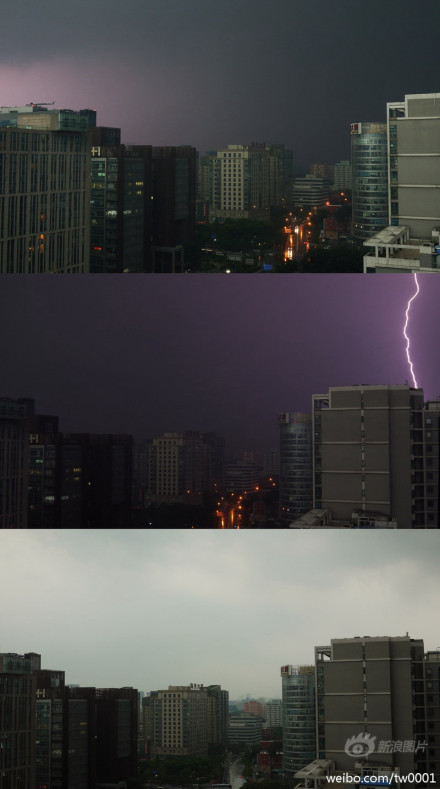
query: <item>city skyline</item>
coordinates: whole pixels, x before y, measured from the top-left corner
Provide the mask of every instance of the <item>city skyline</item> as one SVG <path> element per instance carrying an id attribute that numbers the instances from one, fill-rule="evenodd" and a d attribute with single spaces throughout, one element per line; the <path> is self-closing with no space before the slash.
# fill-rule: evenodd
<path id="1" fill-rule="evenodd" d="M 288 664 L 314 664 L 314 647 L 330 643 L 331 639 L 360 635 L 423 638 L 426 651 L 438 649 L 438 634 L 432 609 L 425 600 L 436 600 L 439 590 L 437 563 L 439 536 L 431 531 L 422 541 L 419 534 L 388 532 L 245 532 L 198 532 L 122 530 L 91 530 L 66 530 L 4 531 L 0 556 L 0 590 L 11 599 L 10 615 L 3 623 L 0 652 L 39 652 L 42 656 L 42 668 L 66 671 L 66 684 L 102 687 L 132 686 L 145 692 L 188 683 L 221 684 L 233 700 L 243 696 L 277 698 L 281 693 L 280 666 Z"/>
<path id="2" fill-rule="evenodd" d="M 229 450 L 249 449 L 258 451 L 278 446 L 277 416 L 284 411 L 311 412 L 313 394 L 327 393 L 329 387 L 359 384 L 402 384 L 411 379 L 403 330 L 408 301 L 414 294 L 414 277 L 396 274 L 375 278 L 353 275 L 251 276 L 197 275 L 173 278 L 159 275 L 149 278 L 124 276 L 75 278 L 54 277 L 30 279 L 5 275 L 2 280 L 2 397 L 34 397 L 36 413 L 58 415 L 64 432 L 127 433 L 142 441 L 168 431 L 215 431 L 225 439 Z M 439 278 L 419 275 L 420 292 L 411 305 L 408 328 L 411 339 L 411 356 L 419 386 L 424 388 L 425 401 L 440 395 L 440 383 L 430 349 L 439 345 L 440 329 L 437 311 L 440 286 Z"/>
<path id="3" fill-rule="evenodd" d="M 426 25 L 414 26 L 413 5 L 407 0 L 371 1 L 366 12 L 363 3 L 339 1 L 331 6 L 324 0 L 312 0 L 305 5 L 286 0 L 224 0 L 220 2 L 201 0 L 129 0 L 122 16 L 116 0 L 95 0 L 82 7 L 70 0 L 61 7 L 52 0 L 30 9 L 25 0 L 7 0 L 4 15 L 4 42 L 0 59 L 3 106 L 45 102 L 74 109 L 87 106 L 98 110 L 98 124 L 122 127 L 122 142 L 159 145 L 193 144 L 201 153 L 232 143 L 283 143 L 294 150 L 296 162 L 304 165 L 313 160 L 335 161 L 349 158 L 349 124 L 357 121 L 384 121 L 386 101 L 401 101 L 406 93 L 429 93 L 438 89 L 435 47 L 427 47 L 422 31 L 440 20 L 437 0 L 421 0 L 416 13 Z"/>

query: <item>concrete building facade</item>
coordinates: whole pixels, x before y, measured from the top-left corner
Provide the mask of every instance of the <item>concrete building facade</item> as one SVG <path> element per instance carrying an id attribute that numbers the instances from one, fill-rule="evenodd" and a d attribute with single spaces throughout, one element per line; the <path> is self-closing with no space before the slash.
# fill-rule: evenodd
<path id="1" fill-rule="evenodd" d="M 314 508 L 329 509 L 334 520 L 348 520 L 355 516 L 367 525 L 369 518 L 384 517 L 401 528 L 427 527 L 425 480 L 424 433 L 424 403 L 423 390 L 406 386 L 360 386 L 330 387 L 328 395 L 313 395 L 314 436 L 313 441 L 313 468 Z M 433 456 L 431 485 L 434 481 L 436 462 Z M 436 435 L 430 445 L 434 454 Z M 436 421 L 436 411 L 431 418 Z"/>
<path id="2" fill-rule="evenodd" d="M 255 219 L 265 221 L 270 220 L 270 207 L 283 205 L 290 200 L 293 178 L 293 162 L 292 153 L 282 145 L 267 145 L 263 143 L 253 143 L 249 145 L 230 145 L 215 152 L 210 152 L 201 158 L 199 169 L 199 196 L 210 203 L 210 219 Z"/>
<path id="3" fill-rule="evenodd" d="M 169 686 L 167 690 L 153 691 L 143 699 L 144 719 L 144 734 L 149 744 L 149 752 L 151 757 L 180 756 L 197 756 L 203 758 L 207 756 L 209 739 L 208 734 L 208 690 L 201 685 L 194 685 L 187 686 Z"/>
<path id="4" fill-rule="evenodd" d="M 430 239 L 433 227 L 440 228 L 440 93 L 406 95 L 404 101 L 387 103 L 387 124 L 389 167 L 389 225 L 408 227 L 410 237 L 417 239 Z"/>
<path id="5" fill-rule="evenodd" d="M 315 647 L 316 687 L 316 730 L 318 759 L 332 759 L 337 770 L 352 770 L 356 761 L 370 760 L 385 767 L 398 768 L 402 774 L 423 771 L 426 766 L 424 696 L 424 663 L 423 640 L 406 637 L 361 637 L 331 640 L 331 646 Z M 405 742 L 414 744 L 407 749 L 388 750 L 378 747 L 381 742 Z"/>
<path id="6" fill-rule="evenodd" d="M 244 713 L 238 716 L 232 715 L 229 720 L 229 745 L 241 745 L 243 749 L 261 743 L 262 731 L 263 718 L 253 715 L 247 715 Z"/>
<path id="7" fill-rule="evenodd" d="M 369 250 L 364 259 L 364 272 L 390 272 L 425 271 L 431 273 L 440 271 L 440 93 L 406 95 L 404 101 L 387 103 L 388 188 L 388 227 L 378 234 L 374 234 L 367 244 Z"/>

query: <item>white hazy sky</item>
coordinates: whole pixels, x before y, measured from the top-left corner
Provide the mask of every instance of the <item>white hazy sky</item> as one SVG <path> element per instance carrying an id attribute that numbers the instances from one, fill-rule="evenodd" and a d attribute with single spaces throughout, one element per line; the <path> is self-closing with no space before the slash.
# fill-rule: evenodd
<path id="1" fill-rule="evenodd" d="M 24 531 L 0 533 L 0 593 L 3 604 L 0 619 L 0 652 L 41 652 L 43 668 L 65 670 L 67 683 L 105 687 L 131 686 L 147 691 L 185 683 L 221 684 L 234 699 L 244 695 L 281 697 L 280 666 L 289 663 L 314 663 L 314 646 L 330 643 L 330 638 L 363 635 L 406 635 L 424 639 L 426 650 L 440 647 L 440 634 L 436 625 L 440 587 L 438 568 L 440 537 L 439 532 L 375 531 L 178 531 L 102 530 Z"/>

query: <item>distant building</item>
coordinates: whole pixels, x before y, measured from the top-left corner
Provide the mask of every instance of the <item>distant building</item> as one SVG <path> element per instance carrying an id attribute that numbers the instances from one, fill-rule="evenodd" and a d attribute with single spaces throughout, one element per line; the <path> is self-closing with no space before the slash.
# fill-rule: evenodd
<path id="1" fill-rule="evenodd" d="M 182 433 L 166 433 L 140 445 L 138 449 L 138 482 L 144 499 L 159 503 L 177 503 L 202 504 L 204 495 L 214 493 L 222 487 L 224 472 L 224 440 L 214 433 L 200 433 L 196 431 L 186 431 Z"/>
<path id="2" fill-rule="evenodd" d="M 282 726 L 282 699 L 277 699 L 269 702 L 263 703 L 262 715 L 265 719 L 267 727 L 274 728 Z"/>
<path id="3" fill-rule="evenodd" d="M 192 685 L 188 686 L 169 686 L 167 690 L 153 691 L 143 699 L 144 713 L 144 732 L 149 744 L 149 752 L 152 757 L 158 756 L 162 758 L 166 756 L 194 756 L 205 758 L 208 752 L 209 733 L 208 690 L 201 685 Z"/>
<path id="4" fill-rule="evenodd" d="M 229 722 L 229 745 L 239 745 L 245 747 L 255 745 L 261 743 L 263 718 L 253 715 L 247 715 L 244 713 L 238 716 L 231 716 Z"/>
<path id="5" fill-rule="evenodd" d="M 263 714 L 263 706 L 262 702 L 260 702 L 253 700 L 248 701 L 244 702 L 244 713 L 251 715 L 255 715 L 260 717 L 264 717 Z"/>
<path id="6" fill-rule="evenodd" d="M 89 269 L 90 195 L 90 154 L 88 138 L 89 119 L 86 111 L 50 110 L 40 105 L 30 105 L 23 107 L 0 108 L 0 202 L 2 206 L 2 221 L 0 231 L 0 273 L 87 273 Z"/>
<path id="7" fill-rule="evenodd" d="M 303 177 L 296 177 L 294 182 L 293 195 L 293 201 L 296 206 L 307 208 L 320 208 L 324 206 L 329 199 L 330 193 L 331 179 L 320 175 L 308 174 Z"/>
<path id="8" fill-rule="evenodd" d="M 283 715 L 282 719 L 283 733 L 283 769 L 290 776 L 303 767 L 316 756 L 315 679 L 315 671 L 313 666 L 296 666 L 288 665 L 281 667 L 282 691 L 282 703 Z"/>
<path id="9" fill-rule="evenodd" d="M 387 127 L 385 123 L 363 123 L 351 123 L 352 202 L 352 232 L 354 237 L 360 240 L 366 240 L 384 228 L 388 223 L 388 168 L 387 145 Z"/>
<path id="10" fill-rule="evenodd" d="M 279 474 L 280 463 L 279 454 L 279 448 L 275 449 L 265 450 L 263 453 L 263 476 L 278 476 Z"/>
<path id="11" fill-rule="evenodd" d="M 352 167 L 349 160 L 342 160 L 335 163 L 333 167 L 333 190 L 352 190 Z"/>
<path id="12" fill-rule="evenodd" d="M 280 144 L 253 143 L 249 145 L 230 145 L 215 152 L 211 152 L 200 158 L 199 173 L 199 196 L 210 203 L 210 220 L 241 219 L 254 219 L 264 221 L 270 221 L 270 207 L 285 205 L 291 201 L 293 174 L 293 153 Z"/>
<path id="13" fill-rule="evenodd" d="M 260 475 L 260 467 L 254 463 L 248 462 L 244 460 L 238 460 L 238 461 L 227 464 L 225 474 L 225 486 L 227 492 L 241 493 L 255 489 L 258 484 Z"/>
<path id="14" fill-rule="evenodd" d="M 313 162 L 309 168 L 309 173 L 312 175 L 319 176 L 325 178 L 332 178 L 333 174 L 332 167 L 326 163 L 322 162 Z"/>
<path id="15" fill-rule="evenodd" d="M 283 523 L 288 524 L 305 512 L 311 509 L 313 496 L 312 473 L 312 418 L 310 414 L 283 412 L 278 417 L 280 441 L 280 472 L 279 489 L 280 493 L 279 514 Z"/>

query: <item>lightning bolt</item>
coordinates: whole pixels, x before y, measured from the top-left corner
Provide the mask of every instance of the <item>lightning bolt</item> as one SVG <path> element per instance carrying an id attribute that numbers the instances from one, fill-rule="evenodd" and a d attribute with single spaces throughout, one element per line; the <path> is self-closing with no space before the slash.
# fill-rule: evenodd
<path id="1" fill-rule="evenodd" d="M 413 296 L 409 299 L 407 306 L 406 313 L 406 318 L 403 330 L 403 334 L 406 340 L 406 352 L 408 364 L 410 368 L 411 375 L 414 383 L 415 388 L 418 388 L 417 383 L 414 372 L 413 366 L 413 362 L 411 361 L 409 349 L 410 349 L 410 339 L 407 333 L 407 329 L 409 320 L 409 314 L 412 301 L 416 298 L 420 290 L 416 272 L 413 274 L 416 286 L 416 291 Z"/>

